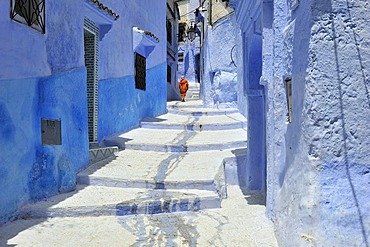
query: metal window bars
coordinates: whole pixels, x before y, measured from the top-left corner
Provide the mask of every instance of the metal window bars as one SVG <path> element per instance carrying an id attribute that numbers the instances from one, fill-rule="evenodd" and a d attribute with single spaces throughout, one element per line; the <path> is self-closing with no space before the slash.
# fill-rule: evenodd
<path id="1" fill-rule="evenodd" d="M 135 87 L 138 89 L 146 91 L 146 58 L 143 56 L 137 53 L 135 53 Z"/>
<path id="2" fill-rule="evenodd" d="M 27 25 L 45 34 L 45 0 L 11 0 L 10 18 L 16 21 Z"/>

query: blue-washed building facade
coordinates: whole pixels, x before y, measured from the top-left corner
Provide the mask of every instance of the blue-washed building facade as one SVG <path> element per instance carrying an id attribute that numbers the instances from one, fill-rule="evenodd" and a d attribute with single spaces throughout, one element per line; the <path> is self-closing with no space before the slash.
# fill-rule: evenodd
<path id="1" fill-rule="evenodd" d="M 370 16 L 368 1 L 314 0 L 307 1 L 291 0 L 269 0 L 253 1 L 231 0 L 230 4 L 235 10 L 236 22 L 241 31 L 241 45 L 238 53 L 242 68 L 238 73 L 238 84 L 242 86 L 248 98 L 247 106 L 249 126 L 259 123 L 265 126 L 265 131 L 260 128 L 248 128 L 248 138 L 260 136 L 265 132 L 264 147 L 259 146 L 260 154 L 266 157 L 266 172 L 267 214 L 274 223 L 278 241 L 280 246 L 370 246 L 370 200 L 368 196 L 370 180 L 370 143 L 369 138 L 370 103 L 369 99 L 370 58 L 369 47 L 370 28 L 367 21 Z M 252 148 L 253 141 L 248 141 L 248 148 Z M 264 162 L 261 156 L 255 162 Z M 263 167 L 264 163 L 254 164 Z"/>
<path id="2" fill-rule="evenodd" d="M 237 25 L 240 18 L 248 18 L 243 14 L 237 15 L 228 1 L 207 0 L 202 2 L 202 14 L 205 20 L 203 27 L 204 33 L 201 43 L 201 96 L 204 104 L 210 107 L 223 108 L 235 107 L 248 119 L 246 127 L 248 131 L 248 149 L 239 151 L 238 158 L 238 166 L 239 184 L 245 191 L 253 191 L 266 192 L 266 162 L 265 91 L 265 87 L 259 83 L 262 72 L 262 36 L 261 17 L 258 11 L 254 10 L 253 14 L 256 21 L 243 25 Z"/>
<path id="3" fill-rule="evenodd" d="M 178 25 L 178 21 L 180 17 L 179 7 L 178 6 L 177 1 L 173 0 L 167 0 L 166 17 L 166 23 L 167 45 L 167 100 L 176 100 L 181 99 L 179 96 L 178 82 L 179 80 L 177 70 L 178 72 L 178 48 L 179 40 Z"/>
<path id="4" fill-rule="evenodd" d="M 148 116 L 156 116 L 166 112 L 167 87 L 166 82 L 167 69 L 166 42 L 166 0 L 121 1 L 73 0 L 25 1 L 8 0 L 0 2 L 0 140 L 1 147 L 0 158 L 0 223 L 7 222 L 23 204 L 48 197 L 57 193 L 74 190 L 76 182 L 76 173 L 89 164 L 89 144 L 104 145 L 104 138 L 137 127 L 141 119 Z"/>
<path id="5" fill-rule="evenodd" d="M 200 12 L 201 4 L 199 0 L 181 0 L 176 2 L 178 3 L 180 14 L 178 29 L 178 39 L 179 43 L 178 50 L 178 78 L 184 76 L 190 82 L 200 83 L 200 64 L 201 56 L 200 52 L 201 38 L 201 24 L 203 20 L 200 15 L 195 14 Z"/>

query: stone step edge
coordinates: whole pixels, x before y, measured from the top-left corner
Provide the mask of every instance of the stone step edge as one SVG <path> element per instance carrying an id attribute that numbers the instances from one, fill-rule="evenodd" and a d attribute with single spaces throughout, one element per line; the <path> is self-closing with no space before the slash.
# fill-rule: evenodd
<path id="1" fill-rule="evenodd" d="M 180 212 L 197 211 L 207 209 L 220 208 L 222 199 L 216 194 L 212 196 L 197 197 L 193 196 L 178 198 L 150 200 L 144 201 L 136 200 L 118 203 L 116 204 L 107 204 L 96 206 L 73 207 L 65 208 L 49 208 L 46 210 L 43 208 L 24 207 L 20 212 L 18 218 L 27 219 L 62 217 L 83 217 L 90 216 L 94 217 L 103 216 L 123 216 L 145 214 L 150 214 L 148 215 L 156 214 Z"/>
<path id="2" fill-rule="evenodd" d="M 173 190 L 180 189 L 195 189 L 200 190 L 215 191 L 215 180 L 189 180 L 180 182 L 178 181 L 169 181 L 157 182 L 153 180 L 132 180 L 116 178 L 106 177 L 87 175 L 83 175 L 77 174 L 77 184 L 82 185 L 102 186 L 107 187 L 131 188 L 154 189 L 169 189 Z"/>
<path id="3" fill-rule="evenodd" d="M 233 123 L 215 124 L 209 124 L 205 123 L 203 124 L 199 123 L 195 124 L 182 124 L 170 123 L 166 124 L 165 122 L 141 122 L 140 126 L 141 128 L 152 129 L 171 129 L 171 130 L 175 129 L 179 130 L 196 131 L 201 132 L 199 131 L 218 130 L 229 130 L 239 128 L 247 128 L 247 121 L 242 121 Z"/>
<path id="4" fill-rule="evenodd" d="M 205 144 L 199 145 L 201 144 L 187 145 L 180 144 L 170 145 L 165 144 L 141 143 L 132 144 L 134 143 L 121 144 L 117 144 L 122 150 L 126 149 L 127 150 L 138 150 L 145 151 L 168 152 L 195 152 L 199 151 L 220 150 L 225 150 L 239 148 L 245 148 L 247 145 L 247 140 L 243 140 L 241 141 L 235 141 L 227 143 L 217 144 Z"/>
<path id="5" fill-rule="evenodd" d="M 236 113 L 240 112 L 237 110 L 232 110 L 224 111 L 226 110 L 208 111 L 202 111 L 184 110 L 187 108 L 167 108 L 167 112 L 173 114 L 181 115 L 198 116 L 211 116 L 226 115 Z M 189 108 L 193 108 L 194 109 L 193 107 L 189 107 Z"/>
<path id="6" fill-rule="evenodd" d="M 86 186 L 90 185 L 95 186 L 113 187 L 126 188 L 133 188 L 156 189 L 169 189 L 174 190 L 189 189 L 204 190 L 216 192 L 220 198 L 227 198 L 227 193 L 225 169 L 225 163 L 230 157 L 224 157 L 220 162 L 219 168 L 213 180 L 196 180 L 174 181 L 159 181 L 151 180 L 130 180 L 126 179 L 96 176 L 88 174 L 77 174 L 77 184 Z"/>

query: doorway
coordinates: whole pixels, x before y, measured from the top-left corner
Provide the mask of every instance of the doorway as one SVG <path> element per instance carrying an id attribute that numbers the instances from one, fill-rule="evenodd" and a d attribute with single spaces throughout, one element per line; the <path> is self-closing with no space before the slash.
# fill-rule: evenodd
<path id="1" fill-rule="evenodd" d="M 90 143 L 97 142 L 98 120 L 98 44 L 99 40 L 98 38 L 99 30 L 97 26 L 91 21 L 85 18 L 84 25 L 84 53 L 85 65 L 87 72 L 87 95 L 88 117 L 88 134 Z"/>

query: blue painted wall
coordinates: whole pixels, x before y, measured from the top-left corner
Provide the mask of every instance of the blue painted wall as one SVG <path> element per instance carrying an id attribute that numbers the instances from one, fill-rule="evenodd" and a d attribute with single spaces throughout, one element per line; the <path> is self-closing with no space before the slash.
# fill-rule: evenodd
<path id="1" fill-rule="evenodd" d="M 89 158 L 86 70 L 84 66 L 84 14 L 94 17 L 94 12 L 88 12 L 82 0 L 55 1 L 46 1 L 46 35 L 23 24 L 15 22 L 9 18 L 9 1 L 0 1 L 0 28 L 5 35 L 0 35 L 0 127 L 0 197 L 0 224 L 6 221 L 14 215 L 19 207 L 31 201 L 39 200 L 61 192 L 69 191 L 75 189 L 76 173 L 88 165 Z M 166 0 L 147 0 L 122 2 L 106 0 L 105 4 L 121 17 L 112 23 L 111 27 L 99 44 L 99 107 L 99 139 L 103 140 L 104 136 L 124 131 L 137 126 L 142 117 L 158 115 L 166 111 L 166 21 Z M 146 92 L 134 89 L 134 62 L 132 26 L 152 32 L 161 41 L 147 59 L 147 88 Z M 62 145 L 54 145 L 42 146 L 41 141 L 41 118 L 61 120 Z"/>
<path id="2" fill-rule="evenodd" d="M 100 143 L 105 137 L 118 133 L 126 131 L 135 127 L 138 127 L 141 119 L 150 116 L 156 116 L 166 112 L 167 89 L 166 80 L 166 72 L 167 64 L 165 63 L 147 70 L 147 84 L 146 91 L 140 90 L 135 88 L 135 81 L 133 76 L 128 76 L 121 78 L 103 80 L 99 81 L 99 106 L 98 139 Z"/>
<path id="3" fill-rule="evenodd" d="M 38 79 L 26 79 L 15 82 L 11 80 L 0 81 L 0 143 L 2 150 L 0 154 L 0 223 L 5 221 L 22 205 L 29 200 L 29 183 L 28 175 L 36 158 L 35 146 L 41 142 L 40 135 L 40 122 L 38 118 L 39 114 L 33 109 L 38 109 Z"/>
<path id="4" fill-rule="evenodd" d="M 236 8 L 237 22 L 246 28 L 253 23 L 249 21 L 255 10 L 262 11 L 263 35 L 262 53 L 263 57 L 262 77 L 260 81 L 266 88 L 266 101 L 267 199 L 267 214 L 275 225 L 278 242 L 280 246 L 369 246 L 370 227 L 370 200 L 368 196 L 370 175 L 369 164 L 370 145 L 368 124 L 370 120 L 370 109 L 368 83 L 369 68 L 370 55 L 365 51 L 369 47 L 366 41 L 370 34 L 370 27 L 366 24 L 370 14 L 364 1 L 351 2 L 315 0 L 309 1 L 293 1 L 277 0 L 265 2 L 261 8 L 256 1 L 231 1 Z M 291 77 L 293 85 L 293 123 L 287 123 L 287 101 L 284 81 L 285 77 Z M 252 118 L 254 108 L 249 107 Z M 247 73 L 247 67 L 242 72 Z"/>
<path id="5" fill-rule="evenodd" d="M 212 26 L 208 26 L 206 30 L 202 50 L 203 59 L 202 63 L 204 66 L 202 71 L 201 96 L 204 104 L 213 107 L 237 107 L 238 96 L 237 93 L 237 69 L 232 53 L 234 53 L 235 61 L 236 59 L 235 55 L 236 50 L 235 33 L 237 29 L 235 25 L 234 15 L 230 15 L 220 20 Z"/>
<path id="6" fill-rule="evenodd" d="M 241 177 L 240 184 L 247 189 L 253 191 L 266 191 L 266 116 L 265 87 L 261 83 L 263 58 L 262 53 L 262 21 L 261 17 L 262 9 L 262 4 L 258 3 L 253 4 L 250 2 L 240 2 L 235 11 L 235 16 L 232 22 L 239 26 L 240 30 L 235 30 L 234 34 L 237 38 L 235 40 L 236 51 L 235 61 L 237 64 L 237 87 L 238 105 L 239 111 L 247 117 L 248 121 L 248 144 L 246 164 L 244 164 L 244 174 L 238 174 Z"/>
<path id="7" fill-rule="evenodd" d="M 88 164 L 87 113 L 86 98 L 82 97 L 86 94 L 85 68 L 81 68 L 52 76 L 32 79 L 14 80 L 6 80 L 0 81 L 0 144 L 3 150 L 0 154 L 0 194 L 0 223 L 6 221 L 15 213 L 18 208 L 29 201 L 39 200 L 61 192 L 69 191 L 75 189 L 76 173 Z M 62 123 L 62 145 L 54 145 L 42 146 L 41 141 L 41 118 L 59 119 Z"/>

